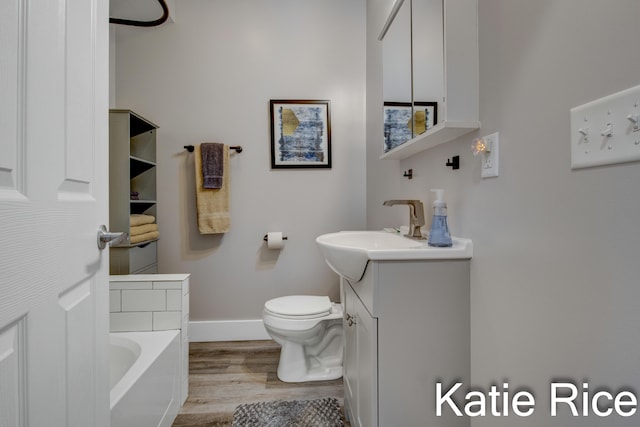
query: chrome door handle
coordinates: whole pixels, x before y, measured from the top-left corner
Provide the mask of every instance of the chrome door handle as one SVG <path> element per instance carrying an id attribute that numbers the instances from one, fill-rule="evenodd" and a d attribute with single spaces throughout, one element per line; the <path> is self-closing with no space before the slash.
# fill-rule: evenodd
<path id="1" fill-rule="evenodd" d="M 99 225 L 97 232 L 97 245 L 100 250 L 104 249 L 107 245 L 107 243 L 114 244 L 119 243 L 128 238 L 128 232 L 108 232 L 105 225 Z"/>

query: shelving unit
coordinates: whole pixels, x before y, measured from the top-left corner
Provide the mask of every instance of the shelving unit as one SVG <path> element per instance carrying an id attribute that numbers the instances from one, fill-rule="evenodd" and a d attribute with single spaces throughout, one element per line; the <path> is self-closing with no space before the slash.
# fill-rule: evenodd
<path id="1" fill-rule="evenodd" d="M 130 110 L 110 110 L 110 163 L 109 176 L 110 190 L 109 229 L 113 231 L 125 231 L 130 233 L 130 214 L 148 214 L 157 218 L 156 209 L 156 133 L 157 125 Z M 129 240 L 110 247 L 110 274 L 130 274 L 157 273 L 157 244 L 155 239 L 132 244 Z M 131 200 L 131 192 L 138 192 L 138 200 Z"/>

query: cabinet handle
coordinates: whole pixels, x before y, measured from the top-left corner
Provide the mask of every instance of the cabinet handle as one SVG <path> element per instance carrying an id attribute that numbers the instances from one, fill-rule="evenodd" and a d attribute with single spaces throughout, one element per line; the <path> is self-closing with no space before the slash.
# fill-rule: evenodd
<path id="1" fill-rule="evenodd" d="M 353 326 L 355 323 L 356 325 L 356 317 L 351 315 L 347 313 L 346 316 L 346 320 L 348 324 L 348 326 Z"/>

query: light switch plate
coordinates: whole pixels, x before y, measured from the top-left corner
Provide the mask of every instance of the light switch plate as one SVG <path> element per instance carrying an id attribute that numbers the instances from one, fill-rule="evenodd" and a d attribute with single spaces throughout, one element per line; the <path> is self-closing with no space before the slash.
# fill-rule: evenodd
<path id="1" fill-rule="evenodd" d="M 481 177 L 484 178 L 497 177 L 499 174 L 499 133 L 497 132 L 483 137 L 490 151 L 482 153 Z"/>
<path id="2" fill-rule="evenodd" d="M 640 85 L 632 88 L 613 94 L 574 108 L 570 109 L 571 125 L 571 165 L 572 169 L 584 168 L 603 165 L 622 163 L 640 160 Z"/>

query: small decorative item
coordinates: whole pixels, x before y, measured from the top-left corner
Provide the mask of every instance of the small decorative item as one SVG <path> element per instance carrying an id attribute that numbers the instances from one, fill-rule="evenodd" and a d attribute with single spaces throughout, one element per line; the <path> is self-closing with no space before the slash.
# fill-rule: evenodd
<path id="1" fill-rule="evenodd" d="M 384 112 L 384 151 L 385 153 L 393 149 L 409 140 L 413 137 L 412 130 L 412 108 L 411 103 L 397 102 L 385 102 L 383 110 Z"/>
<path id="2" fill-rule="evenodd" d="M 414 102 L 414 131 L 415 135 L 419 135 L 430 129 L 437 124 L 437 102 Z"/>
<path id="3" fill-rule="evenodd" d="M 289 168 L 331 168 L 331 137 L 330 114 L 330 100 L 270 100 L 271 131 L 271 165 L 272 169 Z"/>

